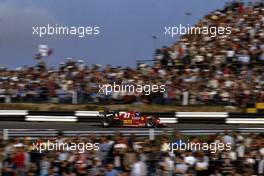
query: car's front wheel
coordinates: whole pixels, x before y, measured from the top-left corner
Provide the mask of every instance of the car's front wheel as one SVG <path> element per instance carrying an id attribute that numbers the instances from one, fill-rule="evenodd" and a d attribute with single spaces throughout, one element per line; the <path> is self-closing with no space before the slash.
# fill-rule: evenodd
<path id="1" fill-rule="evenodd" d="M 146 127 L 150 128 L 154 128 L 155 126 L 155 121 L 154 117 L 149 117 L 146 122 Z"/>
<path id="2" fill-rule="evenodd" d="M 102 126 L 105 127 L 111 127 L 112 125 L 112 117 L 105 117 L 107 116 L 103 117 L 102 122 Z"/>

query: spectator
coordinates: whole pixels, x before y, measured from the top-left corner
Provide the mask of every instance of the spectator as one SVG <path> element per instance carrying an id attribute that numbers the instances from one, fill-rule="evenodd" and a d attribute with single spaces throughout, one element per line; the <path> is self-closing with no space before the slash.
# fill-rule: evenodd
<path id="1" fill-rule="evenodd" d="M 133 164 L 131 172 L 131 176 L 147 176 L 147 169 L 146 164 L 142 161 L 141 161 L 139 156 L 138 155 L 137 161 Z"/>
<path id="2" fill-rule="evenodd" d="M 114 169 L 114 165 L 113 164 L 109 164 L 107 165 L 107 169 L 105 175 L 106 176 L 119 176 L 120 175 L 118 171 Z"/>

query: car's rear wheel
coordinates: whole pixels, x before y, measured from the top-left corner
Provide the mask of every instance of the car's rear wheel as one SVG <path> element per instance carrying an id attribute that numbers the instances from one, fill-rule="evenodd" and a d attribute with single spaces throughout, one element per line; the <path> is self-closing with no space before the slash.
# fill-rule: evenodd
<path id="1" fill-rule="evenodd" d="M 102 122 L 102 126 L 105 127 L 111 127 L 112 125 L 112 117 L 105 117 L 107 116 L 103 117 Z"/>
<path id="2" fill-rule="evenodd" d="M 146 122 L 146 127 L 150 128 L 154 128 L 155 126 L 155 121 L 154 117 L 149 117 Z"/>

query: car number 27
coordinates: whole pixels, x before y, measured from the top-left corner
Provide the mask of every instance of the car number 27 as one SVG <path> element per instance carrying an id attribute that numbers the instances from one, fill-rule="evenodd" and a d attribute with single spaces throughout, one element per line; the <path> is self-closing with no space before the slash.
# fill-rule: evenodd
<path id="1" fill-rule="evenodd" d="M 124 116 L 124 118 L 130 118 L 131 113 L 130 115 L 130 113 L 125 113 Z"/>

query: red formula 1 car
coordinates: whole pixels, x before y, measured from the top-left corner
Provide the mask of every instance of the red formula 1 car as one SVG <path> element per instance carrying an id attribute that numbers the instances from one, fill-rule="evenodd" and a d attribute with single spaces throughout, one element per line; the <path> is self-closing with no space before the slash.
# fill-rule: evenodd
<path id="1" fill-rule="evenodd" d="M 99 116 L 101 119 L 102 126 L 107 127 L 121 127 L 125 126 L 132 127 L 145 127 L 149 128 L 162 127 L 166 127 L 166 124 L 162 123 L 161 123 L 159 118 L 147 115 L 141 115 L 141 113 L 139 112 L 130 111 L 128 112 L 122 112 L 124 113 L 116 112 L 105 112 L 99 113 Z"/>

